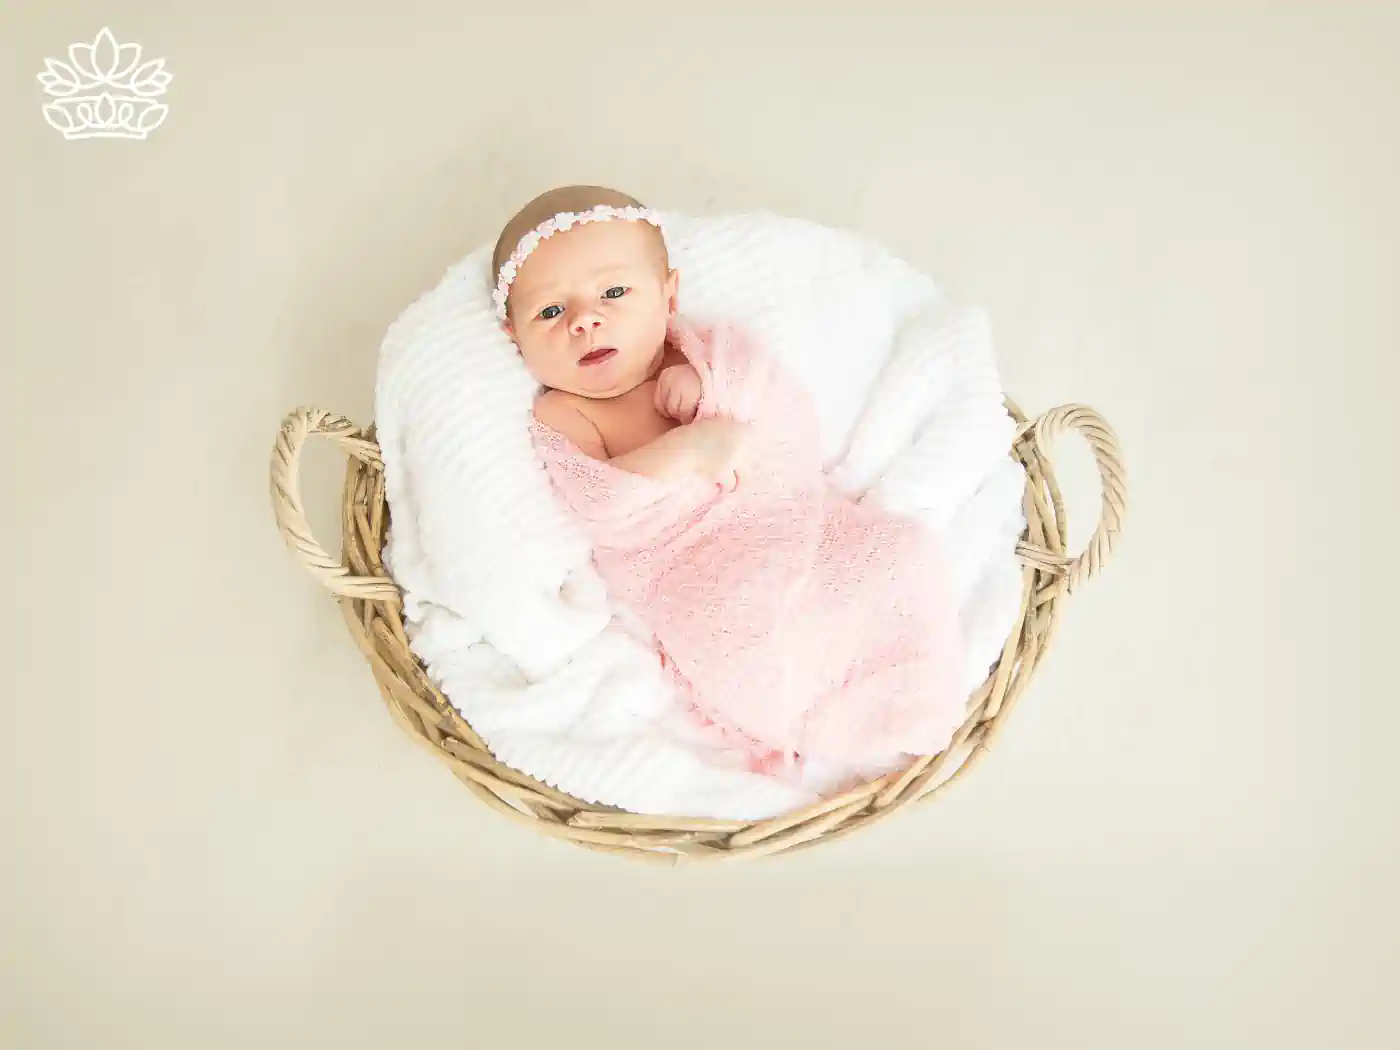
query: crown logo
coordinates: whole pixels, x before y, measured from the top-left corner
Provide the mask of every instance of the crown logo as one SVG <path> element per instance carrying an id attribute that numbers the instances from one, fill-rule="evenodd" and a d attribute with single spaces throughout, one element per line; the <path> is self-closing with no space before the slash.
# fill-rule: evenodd
<path id="1" fill-rule="evenodd" d="M 125 138 L 143 140 L 166 119 L 169 107 L 157 101 L 173 78 L 164 68 L 164 58 L 140 63 L 141 45 L 133 44 L 119 45 L 109 29 L 104 27 L 91 43 L 73 44 L 68 49 L 69 63 L 45 58 L 46 70 L 36 76 L 48 95 L 58 99 L 43 106 L 44 119 L 68 140 L 95 138 Z"/>

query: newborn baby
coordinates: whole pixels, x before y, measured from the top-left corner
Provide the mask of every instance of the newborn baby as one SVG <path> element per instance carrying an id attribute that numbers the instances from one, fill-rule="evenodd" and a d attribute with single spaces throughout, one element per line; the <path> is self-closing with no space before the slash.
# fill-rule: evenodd
<path id="1" fill-rule="evenodd" d="M 677 315 L 678 273 L 670 268 L 666 247 L 659 229 L 645 220 L 584 222 L 558 235 L 548 235 L 520 262 L 501 305 L 504 329 L 516 344 L 531 375 L 547 389 L 535 405 L 535 417 L 572 441 L 582 452 L 627 471 L 660 480 L 700 475 L 732 488 L 745 443 L 744 429 L 722 418 L 694 421 L 701 393 L 698 373 L 666 335 Z M 522 237 L 557 215 L 581 212 L 598 205 L 642 211 L 632 197 L 597 187 L 564 187 L 533 200 L 505 228 L 495 248 L 493 272 L 499 274 Z"/>
<path id="2" fill-rule="evenodd" d="M 671 266 L 659 217 L 623 194 L 598 187 L 564 187 L 532 200 L 504 229 L 494 256 L 497 316 L 543 390 L 535 403 L 530 432 L 558 495 L 589 535 L 597 567 L 612 597 L 627 606 L 652 633 L 663 664 L 700 724 L 756 771 L 792 770 L 808 759 L 860 767 L 888 762 L 902 754 L 935 754 L 946 746 L 964 714 L 962 649 L 955 605 L 933 536 L 916 524 L 846 498 L 829 484 L 820 466 L 818 418 L 808 395 L 734 325 L 690 325 L 677 314 L 679 275 Z"/>

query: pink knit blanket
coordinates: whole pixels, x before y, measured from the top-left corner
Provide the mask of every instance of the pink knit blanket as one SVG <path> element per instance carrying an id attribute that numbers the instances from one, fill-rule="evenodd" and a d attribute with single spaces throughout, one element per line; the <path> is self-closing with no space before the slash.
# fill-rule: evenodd
<path id="1" fill-rule="evenodd" d="M 732 327 L 700 328 L 677 324 L 669 336 L 700 374 L 703 393 L 697 418 L 720 416 L 751 423 L 758 467 L 743 475 L 733 493 L 698 479 L 659 483 L 587 456 L 556 431 L 534 420 L 531 434 L 559 497 L 584 525 L 593 547 L 595 563 L 612 597 L 629 607 L 651 632 L 681 692 L 706 725 L 744 753 L 754 768 L 770 770 L 809 758 L 848 763 L 884 762 L 903 754 L 933 754 L 945 747 L 964 714 L 962 647 L 955 604 L 936 538 L 921 526 L 845 497 L 829 484 L 820 467 L 818 419 L 809 398 L 772 357 L 761 352 Z"/>

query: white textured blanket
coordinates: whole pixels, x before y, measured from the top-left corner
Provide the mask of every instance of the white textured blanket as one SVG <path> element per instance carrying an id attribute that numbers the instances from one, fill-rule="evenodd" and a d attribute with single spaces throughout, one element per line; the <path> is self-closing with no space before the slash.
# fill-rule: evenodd
<path id="1" fill-rule="evenodd" d="M 688 730 L 653 652 L 603 592 L 581 532 L 556 504 L 526 428 L 535 386 L 491 313 L 488 246 L 455 266 L 393 324 L 382 346 L 375 411 L 393 522 L 385 559 L 403 590 L 413 648 L 434 679 L 501 761 L 578 797 L 639 812 L 758 819 L 804 805 L 849 777 L 876 770 L 809 769 L 802 784 L 781 782 L 728 766 Z M 1019 610 L 1020 574 L 1013 550 L 1022 528 L 1023 470 L 1008 457 L 1015 426 L 1004 408 L 986 320 L 979 311 L 953 309 L 933 282 L 863 237 L 796 220 L 758 214 L 718 218 L 665 215 L 673 263 L 681 272 L 681 305 L 689 318 L 736 321 L 777 354 L 811 390 L 822 420 L 824 453 L 837 483 L 847 492 L 920 518 L 941 532 L 955 570 L 962 624 L 970 648 L 969 693 L 979 684 L 1001 648 Z"/>

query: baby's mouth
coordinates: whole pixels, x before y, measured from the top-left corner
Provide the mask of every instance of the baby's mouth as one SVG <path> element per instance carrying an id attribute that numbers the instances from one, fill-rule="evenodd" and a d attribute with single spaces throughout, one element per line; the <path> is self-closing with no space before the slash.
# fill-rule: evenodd
<path id="1" fill-rule="evenodd" d="M 589 366 L 598 364 L 611 358 L 617 352 L 615 348 L 607 347 L 594 349 L 581 357 L 577 363 L 581 366 Z"/>

